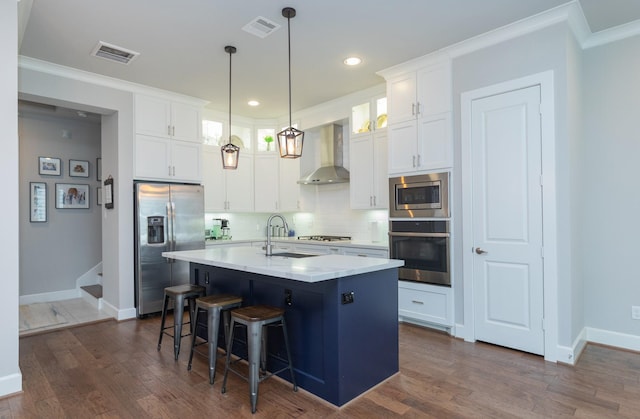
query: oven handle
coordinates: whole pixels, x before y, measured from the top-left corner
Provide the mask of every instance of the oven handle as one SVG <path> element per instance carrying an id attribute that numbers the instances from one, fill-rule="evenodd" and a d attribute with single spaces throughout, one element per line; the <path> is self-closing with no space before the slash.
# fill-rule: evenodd
<path id="1" fill-rule="evenodd" d="M 388 234 L 389 236 L 402 237 L 450 237 L 450 233 L 422 233 L 400 232 L 389 232 Z"/>

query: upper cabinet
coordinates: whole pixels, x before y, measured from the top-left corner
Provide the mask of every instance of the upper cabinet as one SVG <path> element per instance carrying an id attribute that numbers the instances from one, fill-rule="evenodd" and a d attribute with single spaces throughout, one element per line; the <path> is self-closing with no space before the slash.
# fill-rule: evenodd
<path id="1" fill-rule="evenodd" d="M 134 149 L 134 178 L 139 179 L 188 182 L 200 183 L 202 179 L 202 156 L 200 131 L 202 122 L 200 108 L 196 106 L 183 103 L 173 102 L 167 99 L 141 95 L 135 95 L 135 125 L 136 131 Z"/>
<path id="2" fill-rule="evenodd" d="M 205 146 L 203 153 L 204 158 L 203 183 L 205 187 L 205 211 L 212 212 L 254 212 L 254 196 L 252 192 L 254 188 L 254 163 L 252 154 L 240 152 L 238 164 L 238 168 L 234 170 L 226 170 L 222 168 L 222 161 L 220 147 L 214 146 Z"/>
<path id="3" fill-rule="evenodd" d="M 372 133 L 351 138 L 350 143 L 350 200 L 352 209 L 388 209 L 388 203 L 387 148 L 388 150 L 387 129 L 380 129 Z"/>
<path id="4" fill-rule="evenodd" d="M 385 129 L 387 126 L 387 100 L 384 94 L 370 99 L 370 100 L 352 107 L 351 118 L 351 138 L 361 135 L 365 135 L 379 129 Z"/>
<path id="5" fill-rule="evenodd" d="M 451 91 L 451 66 L 449 60 L 442 60 L 417 69 L 394 75 L 387 78 L 389 149 L 389 174 L 400 174 L 450 168 L 452 164 L 452 140 L 451 117 L 452 104 Z"/>
<path id="6" fill-rule="evenodd" d="M 135 100 L 135 119 L 136 133 L 199 143 L 201 142 L 200 129 L 202 122 L 200 108 L 192 105 L 170 101 L 166 99 L 140 95 L 136 95 Z"/>

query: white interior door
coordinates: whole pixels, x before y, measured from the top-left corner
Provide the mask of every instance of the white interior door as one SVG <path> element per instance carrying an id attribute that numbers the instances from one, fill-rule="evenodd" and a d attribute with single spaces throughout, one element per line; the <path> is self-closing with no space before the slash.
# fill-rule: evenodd
<path id="1" fill-rule="evenodd" d="M 471 155 L 473 230 L 473 295 L 476 339 L 537 354 L 544 354 L 543 305 L 542 213 L 540 87 L 534 86 L 474 100 L 471 105 Z"/>

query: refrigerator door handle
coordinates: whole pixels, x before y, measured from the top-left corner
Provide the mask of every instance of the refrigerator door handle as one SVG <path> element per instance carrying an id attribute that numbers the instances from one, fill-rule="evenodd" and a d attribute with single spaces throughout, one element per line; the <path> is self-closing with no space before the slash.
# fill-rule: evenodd
<path id="1" fill-rule="evenodd" d="M 175 204 L 173 201 L 170 203 L 171 207 L 171 217 L 172 217 L 171 221 L 171 225 L 172 245 L 172 251 L 175 251 L 177 246 L 176 242 L 175 229 L 176 213 L 175 208 Z"/>
<path id="2" fill-rule="evenodd" d="M 166 241 L 167 245 L 167 251 L 174 251 L 173 238 L 174 234 L 173 233 L 173 220 L 174 220 L 173 216 L 172 203 L 167 201 L 166 206 L 167 231 L 166 233 L 167 237 Z M 167 263 L 174 263 L 174 259 L 166 258 Z"/>

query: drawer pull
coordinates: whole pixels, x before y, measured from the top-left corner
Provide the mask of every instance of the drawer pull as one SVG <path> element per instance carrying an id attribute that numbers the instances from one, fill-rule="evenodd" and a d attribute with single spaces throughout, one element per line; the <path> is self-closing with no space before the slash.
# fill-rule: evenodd
<path id="1" fill-rule="evenodd" d="M 424 302 L 415 300 L 412 300 L 412 303 L 422 305 L 424 305 Z"/>

